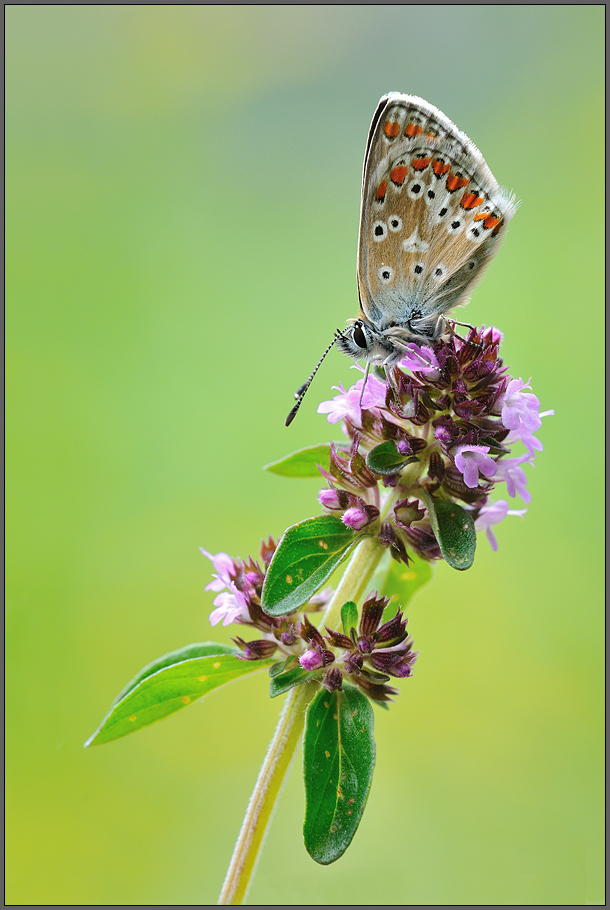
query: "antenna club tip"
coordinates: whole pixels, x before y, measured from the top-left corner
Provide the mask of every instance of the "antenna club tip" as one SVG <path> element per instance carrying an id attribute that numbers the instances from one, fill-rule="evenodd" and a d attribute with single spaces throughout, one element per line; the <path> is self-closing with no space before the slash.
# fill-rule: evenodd
<path id="1" fill-rule="evenodd" d="M 296 415 L 300 402 L 292 408 L 285 421 L 285 426 L 287 427 L 291 424 L 293 420 Z"/>

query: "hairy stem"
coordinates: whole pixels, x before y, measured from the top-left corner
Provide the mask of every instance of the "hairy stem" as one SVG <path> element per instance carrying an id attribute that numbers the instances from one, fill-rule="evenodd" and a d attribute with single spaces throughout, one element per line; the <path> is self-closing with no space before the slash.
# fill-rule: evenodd
<path id="1" fill-rule="evenodd" d="M 218 904 L 238 905 L 244 902 L 255 871 L 267 831 L 297 748 L 304 725 L 306 707 L 316 691 L 316 687 L 309 683 L 291 689 L 287 697 L 253 791 L 220 895 Z"/>
<path id="2" fill-rule="evenodd" d="M 291 689 L 288 695 L 250 800 L 219 899 L 218 904 L 242 904 L 245 900 L 274 811 L 297 748 L 304 726 L 306 708 L 317 691 L 316 683 L 307 683 Z M 357 601 L 363 593 L 385 551 L 379 544 L 377 537 L 366 537 L 357 546 L 345 570 L 333 597 L 322 619 L 322 625 L 340 628 L 340 609 L 346 601 Z M 381 521 L 388 514 L 399 494 L 392 490 L 382 505 Z"/>

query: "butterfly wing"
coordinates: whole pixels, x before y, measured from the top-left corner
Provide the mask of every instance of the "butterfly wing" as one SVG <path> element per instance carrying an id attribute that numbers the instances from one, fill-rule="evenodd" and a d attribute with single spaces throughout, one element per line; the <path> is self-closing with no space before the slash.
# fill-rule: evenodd
<path id="1" fill-rule="evenodd" d="M 466 300 L 502 241 L 506 226 L 517 207 L 511 194 L 499 187 L 476 145 L 437 108 L 417 96 L 390 93 L 381 99 L 370 127 L 364 165 L 358 259 L 358 283 L 361 306 L 366 317 L 380 329 L 392 324 L 406 326 L 425 336 L 433 334 L 439 317 Z"/>

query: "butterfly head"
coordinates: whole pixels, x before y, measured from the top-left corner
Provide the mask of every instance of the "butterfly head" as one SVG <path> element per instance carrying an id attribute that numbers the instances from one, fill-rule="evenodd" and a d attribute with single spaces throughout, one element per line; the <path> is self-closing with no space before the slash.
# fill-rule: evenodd
<path id="1" fill-rule="evenodd" d="M 418 313 L 414 313 L 412 319 L 408 324 L 397 325 L 393 322 L 386 326 L 382 327 L 363 317 L 357 319 L 336 338 L 336 345 L 345 354 L 356 360 L 365 360 L 374 366 L 394 366 L 403 356 L 407 345 L 412 342 L 425 343 L 440 337 L 445 330 L 445 321 L 442 317 L 424 318 Z"/>

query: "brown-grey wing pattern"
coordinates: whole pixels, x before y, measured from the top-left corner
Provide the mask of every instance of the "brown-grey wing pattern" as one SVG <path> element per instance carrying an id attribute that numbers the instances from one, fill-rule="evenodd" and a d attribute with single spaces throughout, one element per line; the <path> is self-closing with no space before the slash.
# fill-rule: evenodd
<path id="1" fill-rule="evenodd" d="M 498 185 L 477 147 L 442 112 L 421 98 L 391 92 L 380 101 L 370 129 L 364 166 L 358 261 L 358 286 L 363 313 L 376 325 L 420 320 L 422 326 L 435 323 L 438 317 L 466 300 L 499 246 L 505 227 L 517 208 L 514 199 Z"/>

